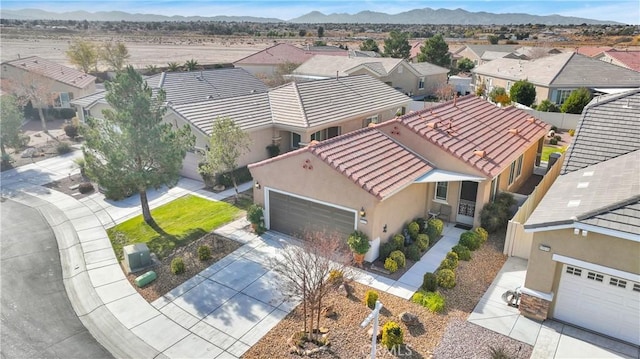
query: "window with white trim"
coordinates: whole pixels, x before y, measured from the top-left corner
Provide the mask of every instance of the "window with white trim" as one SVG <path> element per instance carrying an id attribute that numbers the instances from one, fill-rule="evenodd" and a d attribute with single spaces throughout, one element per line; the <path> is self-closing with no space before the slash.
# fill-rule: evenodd
<path id="1" fill-rule="evenodd" d="M 523 161 L 523 155 L 522 155 L 517 159 L 516 164 L 516 178 L 517 178 L 521 175 L 522 171 Z"/>
<path id="2" fill-rule="evenodd" d="M 634 283 L 633 288 L 632 290 L 638 292 L 640 292 L 640 284 L 635 284 Z"/>
<path id="3" fill-rule="evenodd" d="M 523 155 L 521 155 L 518 159 L 511 163 L 510 168 L 508 185 L 510 185 L 514 183 L 517 178 L 521 175 L 522 171 L 523 159 Z"/>
<path id="4" fill-rule="evenodd" d="M 70 108 L 70 102 L 73 98 L 73 93 L 61 92 L 59 93 L 54 93 L 53 100 L 53 107 L 58 108 Z"/>
<path id="5" fill-rule="evenodd" d="M 318 131 L 311 135 L 311 140 L 320 141 L 322 141 L 340 135 L 340 127 L 338 126 L 333 126 L 335 127 L 331 127 Z"/>
<path id="6" fill-rule="evenodd" d="M 425 79 L 426 78 L 422 77 L 419 79 L 418 88 L 420 90 L 424 89 Z"/>
<path id="7" fill-rule="evenodd" d="M 555 90 L 555 95 L 553 99 L 557 105 L 562 105 L 569 96 L 573 90 L 568 90 L 558 89 L 560 90 Z"/>
<path id="8" fill-rule="evenodd" d="M 374 124 L 379 122 L 379 117 L 378 115 L 374 115 L 366 118 L 363 120 L 363 128 L 368 126 L 370 123 L 374 123 Z"/>
<path id="9" fill-rule="evenodd" d="M 434 200 L 442 201 L 446 202 L 447 198 L 448 182 L 437 182 L 436 185 Z"/>
<path id="10" fill-rule="evenodd" d="M 292 131 L 291 136 L 291 148 L 295 149 L 300 148 L 301 136 L 300 134 L 294 133 Z"/>

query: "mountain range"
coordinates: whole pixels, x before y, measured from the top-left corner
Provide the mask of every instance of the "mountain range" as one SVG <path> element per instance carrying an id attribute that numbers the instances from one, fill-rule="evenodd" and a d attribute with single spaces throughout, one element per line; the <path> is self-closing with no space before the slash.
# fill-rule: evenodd
<path id="1" fill-rule="evenodd" d="M 585 24 L 599 25 L 604 24 L 620 24 L 613 21 L 605 21 L 574 17 L 555 15 L 540 16 L 521 13 L 513 13 L 499 14 L 484 12 L 471 12 L 461 9 L 452 10 L 424 8 L 412 10 L 396 14 L 391 14 L 369 11 L 362 11 L 355 14 L 339 13 L 326 14 L 316 11 L 288 20 L 273 18 L 242 16 L 170 16 L 150 14 L 129 13 L 120 11 L 98 12 L 77 11 L 58 13 L 36 9 L 4 10 L 0 11 L 0 18 L 7 19 L 32 20 L 119 21 L 144 22 L 185 21 L 243 22 L 270 23 L 288 22 L 301 24 L 306 23 L 316 24 L 327 23 L 411 24 L 486 25 L 534 24 L 556 25 Z"/>

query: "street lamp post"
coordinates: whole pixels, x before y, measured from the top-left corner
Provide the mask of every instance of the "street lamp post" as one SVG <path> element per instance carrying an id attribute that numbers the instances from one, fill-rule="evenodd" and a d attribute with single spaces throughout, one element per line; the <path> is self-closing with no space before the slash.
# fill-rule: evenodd
<path id="1" fill-rule="evenodd" d="M 364 328 L 373 320 L 372 344 L 371 345 L 371 359 L 375 359 L 376 355 L 377 337 L 378 328 L 379 322 L 378 318 L 379 312 L 383 306 L 380 301 L 376 300 L 375 306 L 371 313 L 364 319 L 360 326 Z"/>

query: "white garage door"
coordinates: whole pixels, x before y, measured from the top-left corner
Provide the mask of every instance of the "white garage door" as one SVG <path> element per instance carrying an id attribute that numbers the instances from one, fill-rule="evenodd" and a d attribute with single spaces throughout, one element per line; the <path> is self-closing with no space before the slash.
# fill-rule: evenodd
<path id="1" fill-rule="evenodd" d="M 640 283 L 635 282 L 582 268 L 564 264 L 558 291 L 554 313 L 554 318 L 594 331 L 635 344 L 640 346 Z"/>
<path id="2" fill-rule="evenodd" d="M 187 152 L 185 157 L 183 160 L 183 165 L 180 174 L 181 176 L 192 179 L 202 181 L 202 177 L 198 171 L 198 165 L 200 161 L 200 156 L 193 152 Z"/>

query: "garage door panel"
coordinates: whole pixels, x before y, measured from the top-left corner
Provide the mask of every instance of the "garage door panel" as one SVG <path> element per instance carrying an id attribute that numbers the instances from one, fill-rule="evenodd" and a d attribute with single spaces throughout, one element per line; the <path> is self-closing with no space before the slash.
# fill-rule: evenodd
<path id="1" fill-rule="evenodd" d="M 639 345 L 640 341 L 640 292 L 633 290 L 634 285 L 640 285 L 634 282 L 613 277 L 602 273 L 598 273 L 586 269 L 563 265 L 563 270 L 556 298 L 554 313 L 555 318 L 592 330 Z"/>

